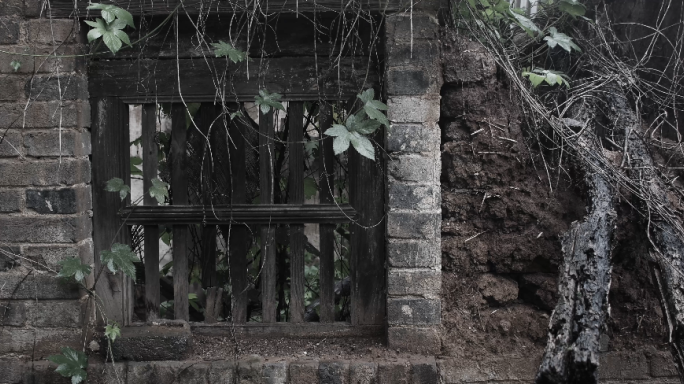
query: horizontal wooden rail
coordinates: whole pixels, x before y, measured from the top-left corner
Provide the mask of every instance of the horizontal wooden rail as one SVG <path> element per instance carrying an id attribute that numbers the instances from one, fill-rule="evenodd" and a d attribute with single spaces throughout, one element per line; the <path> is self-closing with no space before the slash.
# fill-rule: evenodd
<path id="1" fill-rule="evenodd" d="M 322 12 L 355 12 L 359 9 L 355 7 L 348 7 L 347 3 L 334 0 L 307 1 L 303 0 L 275 0 L 263 1 L 257 5 L 254 1 L 234 1 L 184 0 L 181 12 L 191 14 L 199 14 L 201 9 L 203 13 L 222 14 L 242 13 L 255 10 L 257 6 L 261 8 L 263 12 L 283 12 L 287 13 Z M 173 11 L 179 2 L 172 0 L 134 0 L 118 1 L 103 1 L 101 2 L 115 4 L 126 9 L 134 15 L 166 15 Z M 74 0 L 51 0 L 50 9 L 52 18 L 60 18 L 69 17 L 76 13 L 82 16 L 89 14 L 99 16 L 99 11 L 87 11 L 88 2 L 81 0 L 74 4 Z M 409 3 L 404 0 L 367 0 L 358 2 L 360 8 L 369 12 L 395 12 L 404 9 L 408 9 Z"/>
<path id="2" fill-rule="evenodd" d="M 382 337 L 385 332 L 385 325 L 365 325 L 353 326 L 352 324 L 344 322 L 322 323 L 309 322 L 303 323 L 254 323 L 240 324 L 220 323 L 216 324 L 198 323 L 192 322 L 191 327 L 193 334 L 212 336 L 247 337 L 256 338 L 279 338 L 283 337 L 308 338 L 375 337 Z"/>
<path id="3" fill-rule="evenodd" d="M 192 224 L 225 225 L 233 223 L 258 224 L 292 224 L 315 223 L 343 223 L 352 221 L 357 215 L 356 211 L 349 205 L 322 204 L 302 205 L 278 204 L 261 204 L 257 205 L 234 205 L 230 206 L 222 205 L 209 206 L 193 205 L 159 206 L 137 206 L 127 207 L 122 210 L 120 217 L 128 225 Z"/>

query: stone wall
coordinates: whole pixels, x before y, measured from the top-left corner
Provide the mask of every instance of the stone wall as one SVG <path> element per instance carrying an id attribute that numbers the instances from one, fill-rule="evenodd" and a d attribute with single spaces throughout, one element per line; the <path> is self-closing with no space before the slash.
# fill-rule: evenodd
<path id="1" fill-rule="evenodd" d="M 441 319 L 441 303 L 439 295 L 441 288 L 440 231 L 440 164 L 439 95 L 442 79 L 440 61 L 439 26 L 437 20 L 428 14 L 416 12 L 391 16 L 386 21 L 386 71 L 385 75 L 388 116 L 391 123 L 386 135 L 387 167 L 386 185 L 388 293 L 387 315 L 388 321 L 388 343 L 390 348 L 410 352 L 431 354 L 438 353 L 441 348 L 438 329 Z"/>
<path id="2" fill-rule="evenodd" d="M 68 257 L 79 257 L 86 263 L 92 263 L 90 165 L 89 111 L 84 61 L 78 58 L 30 57 L 19 54 L 70 55 L 82 52 L 80 33 L 72 20 L 50 20 L 39 17 L 45 14 L 37 0 L 1 0 L 0 5 L 0 50 L 18 53 L 16 55 L 0 54 L 0 172 L 0 382 L 6 382 L 20 362 L 44 359 L 64 346 L 79 347 L 82 333 L 83 316 L 78 298 L 82 296 L 77 285 L 60 281 L 56 276 L 60 261 Z M 9 64 L 15 60 L 22 64 L 16 72 Z"/>

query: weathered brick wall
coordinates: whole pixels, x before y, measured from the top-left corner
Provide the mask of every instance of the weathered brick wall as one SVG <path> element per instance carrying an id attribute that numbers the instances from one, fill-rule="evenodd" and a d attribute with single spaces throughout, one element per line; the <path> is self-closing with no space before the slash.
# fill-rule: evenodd
<path id="1" fill-rule="evenodd" d="M 386 20 L 386 71 L 385 75 L 388 110 L 391 125 L 386 134 L 387 166 L 387 210 L 388 304 L 388 340 L 389 348 L 418 353 L 434 354 L 440 351 L 439 325 L 441 321 L 441 303 L 439 295 L 441 286 L 440 228 L 441 223 L 440 168 L 440 130 L 438 125 L 442 76 L 440 61 L 439 24 L 435 18 L 425 13 L 415 12 L 411 14 L 393 15 Z"/>
<path id="2" fill-rule="evenodd" d="M 82 318 L 79 288 L 74 284 L 61 282 L 56 276 L 59 261 L 69 257 L 80 257 L 85 263 L 92 263 L 90 175 L 90 138 L 88 129 L 90 115 L 87 98 L 87 84 L 82 58 L 33 57 L 0 53 L 0 137 L 5 137 L 0 144 L 0 382 L 6 382 L 17 367 L 17 361 L 40 360 L 59 351 L 62 346 L 79 347 L 82 330 Z M 0 50 L 25 54 L 60 55 L 80 53 L 82 49 L 80 34 L 71 20 L 50 20 L 39 17 L 45 13 L 39 0 L 1 0 L 0 5 Z M 21 66 L 16 72 L 9 64 L 15 59 Z"/>

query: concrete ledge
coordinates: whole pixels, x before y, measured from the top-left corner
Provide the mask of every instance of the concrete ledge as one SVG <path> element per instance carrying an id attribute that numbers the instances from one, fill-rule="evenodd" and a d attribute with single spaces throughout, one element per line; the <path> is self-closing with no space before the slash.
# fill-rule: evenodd
<path id="1" fill-rule="evenodd" d="M 127 360 L 134 361 L 148 361 L 179 360 L 183 359 L 190 348 L 192 343 L 192 335 L 189 323 L 182 321 L 161 321 L 142 326 L 126 327 L 122 328 L 121 335 L 112 345 L 112 353 L 115 361 Z M 103 340 L 103 345 L 106 345 L 106 340 Z M 105 353 L 106 348 L 102 348 Z"/>

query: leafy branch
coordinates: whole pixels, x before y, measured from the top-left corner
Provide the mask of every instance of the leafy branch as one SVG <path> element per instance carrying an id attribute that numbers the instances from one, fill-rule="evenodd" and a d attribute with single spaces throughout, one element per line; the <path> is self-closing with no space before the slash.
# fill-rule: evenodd
<path id="1" fill-rule="evenodd" d="M 98 18 L 94 21 L 85 21 L 89 26 L 94 27 L 87 34 L 88 41 L 92 42 L 100 38 L 113 54 L 119 51 L 124 43 L 131 47 L 129 36 L 122 30 L 128 26 L 135 29 L 132 15 L 127 11 L 114 5 L 93 3 L 86 8 L 89 10 L 100 10 L 103 18 Z"/>

